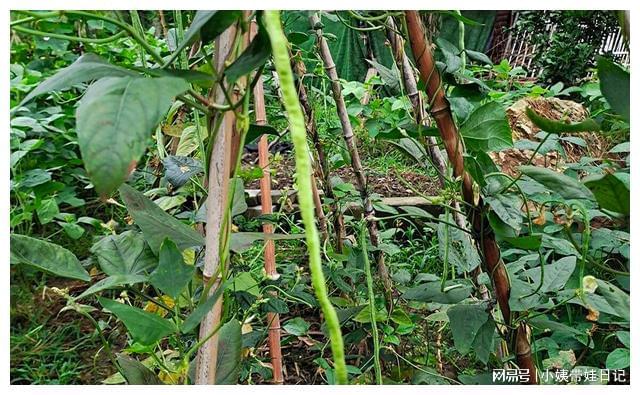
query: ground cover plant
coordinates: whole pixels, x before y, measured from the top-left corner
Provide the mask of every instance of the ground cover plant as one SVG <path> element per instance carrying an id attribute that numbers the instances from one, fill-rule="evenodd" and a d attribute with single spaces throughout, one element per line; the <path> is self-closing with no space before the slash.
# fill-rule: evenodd
<path id="1" fill-rule="evenodd" d="M 630 383 L 630 73 L 606 54 L 583 53 L 595 62 L 586 77 L 569 62 L 565 73 L 554 51 L 538 57 L 554 64 L 540 81 L 527 77 L 527 70 L 502 59 L 493 62 L 468 35 L 485 25 L 458 11 L 66 11 L 11 11 L 10 108 L 10 207 L 11 383 L 16 384 L 622 384 Z M 562 32 L 593 14 L 567 11 L 551 14 Z M 625 13 L 601 10 L 593 16 L 604 21 L 601 34 L 609 34 Z M 528 13 L 526 21 L 542 23 Z"/>

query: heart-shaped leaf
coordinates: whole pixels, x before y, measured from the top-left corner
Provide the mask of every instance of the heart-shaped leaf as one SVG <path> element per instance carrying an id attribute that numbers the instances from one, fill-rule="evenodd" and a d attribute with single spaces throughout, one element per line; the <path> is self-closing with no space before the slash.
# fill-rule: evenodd
<path id="1" fill-rule="evenodd" d="M 78 141 L 87 172 L 97 192 L 102 196 L 107 196 L 118 188 L 126 179 L 146 149 L 150 134 L 170 107 L 172 98 L 188 89 L 188 83 L 181 79 L 172 77 L 150 78 L 124 77 L 107 77 L 96 82 L 88 88 L 76 112 Z"/>

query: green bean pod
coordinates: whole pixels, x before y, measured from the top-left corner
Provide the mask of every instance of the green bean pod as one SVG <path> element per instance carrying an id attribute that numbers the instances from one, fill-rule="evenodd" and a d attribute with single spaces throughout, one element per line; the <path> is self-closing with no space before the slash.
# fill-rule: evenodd
<path id="1" fill-rule="evenodd" d="M 310 154 L 309 156 L 304 117 L 295 87 L 293 73 L 291 69 L 288 48 L 288 43 L 282 28 L 279 11 L 264 11 L 264 25 L 268 33 L 271 44 L 274 64 L 279 77 L 283 100 L 289 122 L 292 141 L 294 145 L 298 188 L 298 197 L 302 219 L 304 225 L 313 287 L 324 316 L 329 334 L 335 369 L 336 380 L 338 384 L 347 384 L 347 373 L 344 355 L 344 346 L 338 316 L 329 299 L 325 278 L 322 271 L 320 241 L 318 231 L 315 224 L 314 204 L 312 195 Z"/>

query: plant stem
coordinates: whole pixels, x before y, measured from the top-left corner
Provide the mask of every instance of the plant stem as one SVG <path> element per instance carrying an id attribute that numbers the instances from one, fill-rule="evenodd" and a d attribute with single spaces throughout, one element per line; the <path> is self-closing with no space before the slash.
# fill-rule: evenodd
<path id="1" fill-rule="evenodd" d="M 282 28 L 279 11 L 264 11 L 264 23 L 271 42 L 274 64 L 280 78 L 284 104 L 290 125 L 291 138 L 294 144 L 298 189 L 298 198 L 300 202 L 301 214 L 305 228 L 312 282 L 317 297 L 325 318 L 330 337 L 337 383 L 342 384 L 347 384 L 347 373 L 344 355 L 344 346 L 338 316 L 329 299 L 326 283 L 322 269 L 319 235 L 315 223 L 313 197 L 311 191 L 311 168 L 303 114 L 294 84 L 293 74 L 289 61 L 288 43 Z"/>
<path id="2" fill-rule="evenodd" d="M 372 338 L 374 350 L 374 355 L 373 355 L 376 380 L 377 385 L 382 385 L 382 377 L 380 361 L 380 349 L 376 316 L 375 296 L 374 291 L 373 281 L 368 253 L 367 244 L 368 243 L 366 235 L 365 224 L 363 223 L 360 228 L 360 241 L 364 262 L 364 267 L 367 285 L 372 333 Z"/>

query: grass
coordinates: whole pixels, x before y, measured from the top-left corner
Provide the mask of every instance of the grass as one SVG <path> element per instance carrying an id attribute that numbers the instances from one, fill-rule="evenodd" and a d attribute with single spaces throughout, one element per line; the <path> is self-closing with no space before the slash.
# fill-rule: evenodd
<path id="1" fill-rule="evenodd" d="M 93 327 L 72 311 L 58 313 L 63 304 L 59 298 L 53 298 L 42 292 L 45 282 L 44 277 L 35 276 L 19 268 L 11 271 L 11 303 L 10 314 L 11 318 L 10 345 L 10 384 L 96 384 L 115 371 L 105 354 L 100 351 L 101 343 Z"/>

